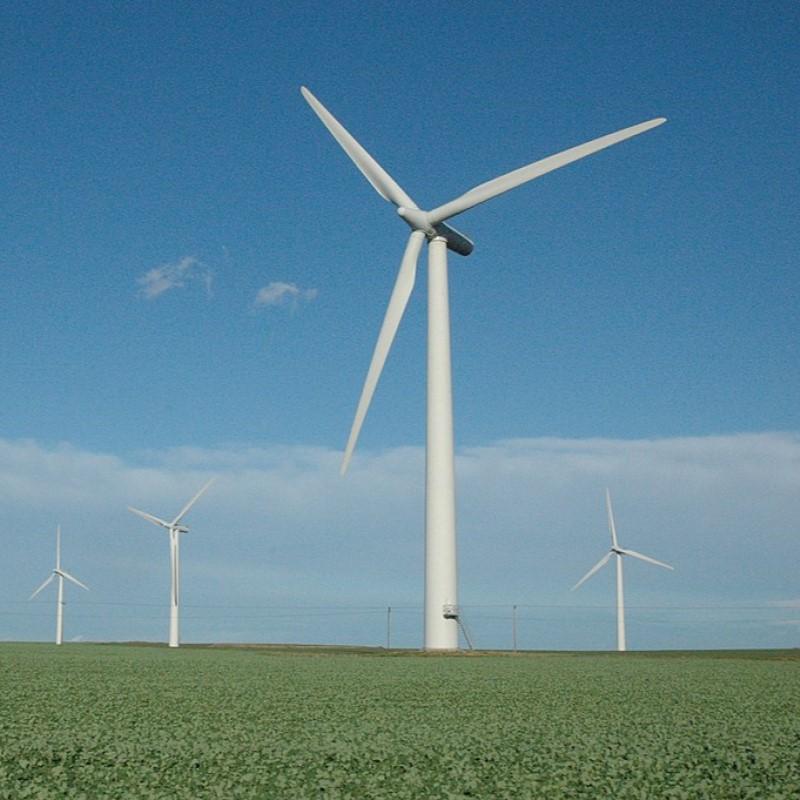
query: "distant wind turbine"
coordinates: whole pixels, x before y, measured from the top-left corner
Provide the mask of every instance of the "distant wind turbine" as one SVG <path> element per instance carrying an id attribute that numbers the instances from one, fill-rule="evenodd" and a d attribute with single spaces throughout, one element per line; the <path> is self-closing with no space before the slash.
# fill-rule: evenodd
<path id="1" fill-rule="evenodd" d="M 204 485 L 170 523 L 138 509 L 128 506 L 128 510 L 154 524 L 165 528 L 169 534 L 171 575 L 170 612 L 169 647 L 179 647 L 179 586 L 180 580 L 179 557 L 179 535 L 188 532 L 188 528 L 180 523 L 183 518 L 194 504 L 216 479 L 212 478 Z"/>
<path id="2" fill-rule="evenodd" d="M 63 619 L 64 597 L 64 579 L 70 581 L 85 590 L 90 591 L 87 586 L 61 568 L 61 533 L 60 526 L 58 524 L 56 534 L 56 565 L 49 577 L 33 592 L 29 599 L 31 600 L 56 578 L 58 579 L 57 605 L 56 608 L 56 636 L 55 643 L 60 646 L 63 641 Z"/>
<path id="3" fill-rule="evenodd" d="M 672 566 L 632 550 L 621 548 L 618 543 L 609 490 L 606 488 L 606 502 L 608 521 L 612 544 L 610 551 L 581 578 L 571 589 L 573 591 L 579 587 L 608 562 L 612 556 L 616 557 L 617 616 L 617 650 L 623 653 L 626 649 L 626 638 L 624 604 L 623 571 L 622 556 L 630 556 L 670 570 L 675 570 Z"/>
<path id="4" fill-rule="evenodd" d="M 466 256 L 473 251 L 473 242 L 444 222 L 452 217 L 551 171 L 662 124 L 666 119 L 657 118 L 601 137 L 532 163 L 477 186 L 453 200 L 430 211 L 421 210 L 410 197 L 334 117 L 307 88 L 301 87 L 302 95 L 325 126 L 377 192 L 397 207 L 397 213 L 410 227 L 411 231 L 370 364 L 346 447 L 341 468 L 343 474 L 347 469 L 361 428 L 389 351 L 414 286 L 418 259 L 424 242 L 428 240 L 428 367 L 426 482 L 425 607 L 425 650 L 455 650 L 458 646 L 458 618 L 455 512 L 455 492 L 447 249 Z"/>

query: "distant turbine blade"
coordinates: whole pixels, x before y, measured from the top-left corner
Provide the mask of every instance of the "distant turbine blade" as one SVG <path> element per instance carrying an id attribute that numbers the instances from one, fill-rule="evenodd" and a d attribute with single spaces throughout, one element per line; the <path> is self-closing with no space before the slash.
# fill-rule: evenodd
<path id="1" fill-rule="evenodd" d="M 57 541 L 56 564 L 57 570 L 60 566 L 61 546 L 61 534 L 60 523 L 57 527 Z"/>
<path id="2" fill-rule="evenodd" d="M 429 212 L 428 216 L 430 224 L 434 225 L 547 173 L 658 126 L 665 122 L 666 118 L 657 118 L 618 131 L 550 156 L 505 174 L 475 187 L 459 197 Z"/>
<path id="3" fill-rule="evenodd" d="M 89 591 L 89 587 L 84 584 L 80 581 L 65 571 L 63 570 L 58 570 L 58 574 L 75 584 L 88 591 Z"/>
<path id="4" fill-rule="evenodd" d="M 302 95 L 329 131 L 377 192 L 386 200 L 399 207 L 417 209 L 416 204 L 394 180 L 335 118 L 311 92 L 305 87 L 301 87 Z"/>
<path id="5" fill-rule="evenodd" d="M 342 476 L 346 472 L 365 417 L 388 354 L 414 286 L 418 259 L 425 237 L 422 231 L 415 230 L 410 235 L 373 354 L 356 412 L 340 470 Z"/>
<path id="6" fill-rule="evenodd" d="M 613 554 L 612 552 L 609 552 L 582 577 L 570 590 L 574 591 L 607 563 Z"/>
<path id="7" fill-rule="evenodd" d="M 30 601 L 43 590 L 48 584 L 52 582 L 55 576 L 55 573 L 52 573 L 32 594 L 29 598 Z"/>
<path id="8" fill-rule="evenodd" d="M 200 498 L 216 479 L 215 477 L 207 481 L 196 494 L 184 507 L 172 522 L 169 527 L 176 526 L 199 498 Z"/>
<path id="9" fill-rule="evenodd" d="M 632 550 L 620 548 L 620 552 L 624 555 L 631 556 L 647 562 L 670 570 L 674 570 L 674 567 L 670 565 L 647 556 Z"/>
<path id="10" fill-rule="evenodd" d="M 618 544 L 613 513 L 609 489 L 607 487 L 606 492 L 606 504 L 609 530 L 611 535 L 612 543 L 612 548 L 618 548 Z"/>
<path id="11" fill-rule="evenodd" d="M 132 507 L 128 506 L 128 510 L 134 513 L 156 525 L 167 528 L 171 527 L 169 523 L 163 520 L 152 515 Z"/>

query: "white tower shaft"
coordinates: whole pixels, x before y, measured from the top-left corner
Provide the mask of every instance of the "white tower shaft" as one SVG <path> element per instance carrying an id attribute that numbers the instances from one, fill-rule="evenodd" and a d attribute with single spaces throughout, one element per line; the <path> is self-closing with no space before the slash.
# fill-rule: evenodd
<path id="1" fill-rule="evenodd" d="M 56 644 L 61 645 L 63 641 L 63 619 L 64 597 L 64 579 L 60 574 L 56 576 L 58 581 L 57 598 L 57 608 L 56 631 Z"/>
<path id="2" fill-rule="evenodd" d="M 454 452 L 448 282 L 446 239 L 436 236 L 429 243 L 428 304 L 428 332 L 426 500 L 425 589 L 425 623 L 424 644 L 425 650 L 454 650 L 458 649 L 457 588 Z M 445 617 L 445 608 L 452 612 Z"/>
<path id="3" fill-rule="evenodd" d="M 617 613 L 617 650 L 623 653 L 626 649 L 625 622 L 624 596 L 623 579 L 623 556 L 616 552 L 616 555 Z"/>
<path id="4" fill-rule="evenodd" d="M 170 546 L 171 580 L 170 609 L 169 647 L 179 647 L 179 532 L 173 528 L 169 530 Z"/>

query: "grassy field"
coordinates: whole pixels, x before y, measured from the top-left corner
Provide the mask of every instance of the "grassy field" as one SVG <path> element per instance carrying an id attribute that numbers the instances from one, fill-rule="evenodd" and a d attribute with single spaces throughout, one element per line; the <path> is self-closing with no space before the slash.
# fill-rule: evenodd
<path id="1" fill-rule="evenodd" d="M 184 647 L 177 651 L 148 646 L 0 644 L 0 798 L 136 798 L 427 798 L 586 798 L 797 799 L 800 795 L 800 655 L 797 651 L 687 654 L 476 654 L 457 656 L 305 649 Z"/>

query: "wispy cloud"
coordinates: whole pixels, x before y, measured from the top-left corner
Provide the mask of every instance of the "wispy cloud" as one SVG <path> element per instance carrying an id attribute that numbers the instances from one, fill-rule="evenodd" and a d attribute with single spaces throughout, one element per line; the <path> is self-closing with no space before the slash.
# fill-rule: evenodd
<path id="1" fill-rule="evenodd" d="M 498 604 L 527 604 L 519 625 L 527 647 L 605 648 L 614 645 L 614 577 L 612 569 L 597 575 L 574 596 L 568 589 L 608 548 L 603 490 L 611 488 L 621 543 L 675 565 L 675 573 L 632 562 L 627 575 L 631 641 L 641 648 L 793 646 L 800 601 L 796 592 L 797 520 L 800 515 L 800 435 L 766 434 L 645 440 L 577 439 L 516 439 L 457 450 L 460 600 L 474 617 L 472 631 L 481 646 L 508 646 L 511 620 L 499 618 Z M 0 437 L 0 489 L 6 562 L 15 565 L 3 587 L 4 598 L 27 598 L 51 563 L 55 525 L 61 522 L 69 567 L 92 587 L 92 602 L 159 602 L 169 578 L 164 535 L 125 510 L 129 504 L 163 517 L 174 513 L 213 474 L 218 480 L 191 512 L 184 564 L 187 604 L 414 606 L 422 602 L 424 514 L 424 447 L 359 450 L 346 480 L 339 477 L 340 450 L 316 446 L 262 446 L 251 442 L 212 448 L 186 447 L 121 455 Z M 270 628 L 245 613 L 234 629 L 229 619 L 205 633 L 199 620 L 186 623 L 189 636 L 264 640 L 270 636 L 325 641 L 333 629 L 328 615 L 302 631 Z M 75 632 L 91 638 L 157 638 L 164 635 L 165 619 L 156 614 L 132 628 L 133 616 L 117 620 L 105 612 Z M 49 636 L 49 617 L 37 630 L 35 618 L 7 615 L 3 637 Z M 382 619 L 377 611 L 352 638 L 382 636 Z M 409 610 L 408 647 L 418 644 L 420 621 Z"/>
<path id="2" fill-rule="evenodd" d="M 793 608 L 800 609 L 800 599 L 782 599 L 771 601 L 768 604 L 777 608 Z"/>
<path id="3" fill-rule="evenodd" d="M 137 283 L 140 287 L 139 294 L 147 299 L 152 300 L 170 290 L 184 287 L 189 283 L 202 283 L 209 294 L 211 290 L 212 274 L 209 268 L 194 256 L 186 256 L 173 263 L 167 263 L 151 269 L 137 279 Z"/>
<path id="4" fill-rule="evenodd" d="M 279 281 L 273 281 L 258 290 L 254 303 L 255 307 L 267 307 L 285 305 L 290 305 L 294 308 L 300 301 L 311 302 L 317 297 L 318 290 L 314 288 L 302 289 L 295 284 Z"/>

